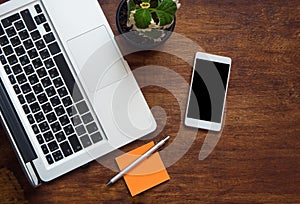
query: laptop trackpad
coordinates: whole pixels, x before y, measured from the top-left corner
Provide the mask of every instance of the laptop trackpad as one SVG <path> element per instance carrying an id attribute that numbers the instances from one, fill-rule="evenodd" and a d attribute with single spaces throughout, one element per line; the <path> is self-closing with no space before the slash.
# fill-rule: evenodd
<path id="1" fill-rule="evenodd" d="M 78 67 L 77 73 L 82 81 L 83 80 L 85 87 L 90 94 L 94 94 L 98 90 L 114 83 L 127 76 L 127 71 L 123 62 L 122 57 L 119 53 L 117 48 L 104 26 L 99 27 L 78 36 L 68 41 L 69 48 Z"/>

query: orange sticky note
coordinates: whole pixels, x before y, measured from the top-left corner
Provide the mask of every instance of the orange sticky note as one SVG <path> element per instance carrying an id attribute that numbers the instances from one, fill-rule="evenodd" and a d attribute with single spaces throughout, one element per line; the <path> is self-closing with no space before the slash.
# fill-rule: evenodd
<path id="1" fill-rule="evenodd" d="M 156 152 L 148 158 L 143 161 L 134 168 L 124 176 L 124 179 L 132 196 L 136 195 L 157 185 L 170 179 L 170 178 L 162 161 L 158 152 Z M 121 170 L 125 168 L 152 147 L 154 146 L 154 142 L 151 142 L 116 158 L 116 161 L 120 169 Z"/>

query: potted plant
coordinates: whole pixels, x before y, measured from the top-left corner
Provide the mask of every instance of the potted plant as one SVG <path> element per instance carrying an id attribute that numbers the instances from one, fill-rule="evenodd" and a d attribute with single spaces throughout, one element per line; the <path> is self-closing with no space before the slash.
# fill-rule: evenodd
<path id="1" fill-rule="evenodd" d="M 148 49 L 155 47 L 162 44 L 169 38 L 171 34 L 174 30 L 176 21 L 175 12 L 179 9 L 181 5 L 178 0 L 122 0 L 119 5 L 116 18 L 118 30 L 129 43 L 139 48 Z"/>

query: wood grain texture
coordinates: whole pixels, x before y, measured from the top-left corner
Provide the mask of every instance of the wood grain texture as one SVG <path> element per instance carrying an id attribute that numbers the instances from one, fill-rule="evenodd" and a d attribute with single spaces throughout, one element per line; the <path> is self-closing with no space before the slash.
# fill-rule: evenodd
<path id="1" fill-rule="evenodd" d="M 28 183 L 7 140 L 4 130 L 0 127 L 0 167 L 4 166 L 13 172 L 24 189 L 25 196 L 29 203 L 300 203 L 300 65 L 300 2 L 296 0 L 285 1 L 273 0 L 241 0 L 237 1 L 231 0 L 183 0 L 181 9 L 178 11 L 175 32 L 192 40 L 207 52 L 231 57 L 233 61 L 230 84 L 228 93 L 226 122 L 221 138 L 214 151 L 204 161 L 199 161 L 198 156 L 207 132 L 199 130 L 196 138 L 188 152 L 177 162 L 167 169 L 172 180 L 132 198 L 122 180 L 107 189 L 104 184 L 116 173 L 93 161 L 88 167 L 76 170 L 50 183 L 33 190 Z M 171 143 L 175 140 L 178 131 L 183 120 L 179 104 L 174 94 L 162 87 L 171 86 L 176 87 L 176 95 L 185 100 L 187 96 L 187 90 L 180 84 L 174 83 L 174 79 L 155 74 L 145 76 L 137 75 L 138 83 L 153 79 L 163 82 L 162 86 L 149 86 L 142 89 L 150 107 L 159 106 L 165 110 L 155 114 L 158 124 L 166 123 L 161 133 L 153 140 L 157 141 L 166 135 L 171 135 Z M 133 70 L 149 65 L 163 66 L 175 72 L 189 83 L 192 70 L 191 66 L 177 56 L 155 51 L 147 51 L 130 54 L 126 58 Z M 116 35 L 115 14 L 119 0 L 98 0 L 102 7 Z M 127 151 L 146 142 L 140 141 L 123 149 Z M 192 130 L 184 127 L 187 138 Z M 185 46 L 179 46 L 173 49 L 181 50 Z M 195 54 L 191 50 L 190 57 Z M 175 147 L 180 149 L 180 145 Z"/>

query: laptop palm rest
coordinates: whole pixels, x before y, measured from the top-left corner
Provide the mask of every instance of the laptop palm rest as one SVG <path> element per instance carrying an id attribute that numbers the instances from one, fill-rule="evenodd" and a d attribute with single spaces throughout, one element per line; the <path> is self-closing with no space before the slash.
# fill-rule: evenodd
<path id="1" fill-rule="evenodd" d="M 83 82 L 85 87 L 89 93 L 87 94 L 91 95 L 95 94 L 98 90 L 110 85 L 118 81 L 127 76 L 127 71 L 123 63 L 122 58 L 117 49 L 113 41 L 110 37 L 104 25 L 96 28 L 78 36 L 72 39 L 67 42 L 68 46 L 79 69 L 77 73 Z"/>

